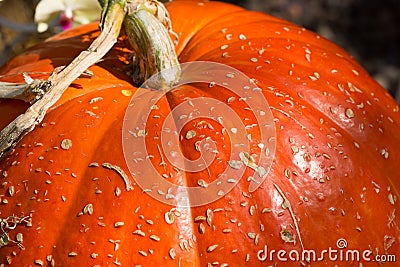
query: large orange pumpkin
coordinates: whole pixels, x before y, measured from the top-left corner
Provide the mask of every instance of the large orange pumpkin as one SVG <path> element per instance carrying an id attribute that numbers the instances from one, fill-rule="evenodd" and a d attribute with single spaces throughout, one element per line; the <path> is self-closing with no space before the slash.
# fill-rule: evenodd
<path id="1" fill-rule="evenodd" d="M 383 266 L 397 266 L 393 256 L 400 256 L 399 190 L 400 186 L 400 114 L 398 105 L 347 53 L 323 38 L 296 25 L 264 14 L 247 11 L 235 6 L 216 2 L 177 1 L 167 5 L 172 21 L 173 29 L 180 37 L 176 49 L 180 62 L 207 61 L 223 63 L 240 70 L 255 81 L 270 105 L 276 129 L 276 149 L 275 158 L 267 178 L 255 192 L 248 192 L 249 177 L 254 176 L 254 169 L 247 166 L 242 179 L 231 191 L 212 203 L 190 208 L 167 205 L 151 197 L 135 183 L 123 155 L 122 134 L 124 116 L 131 97 L 138 89 L 129 82 L 129 45 L 123 36 L 101 62 L 91 67 L 92 77 L 79 77 L 57 103 L 48 112 L 42 124 L 22 139 L 13 152 L 0 162 L 0 264 L 18 266 L 315 266 L 377 266 L 384 263 L 375 262 L 375 255 L 387 261 Z M 164 156 L 160 140 L 154 137 L 162 131 L 162 121 L 178 104 L 201 96 L 218 99 L 230 105 L 246 125 L 258 125 L 245 103 L 223 88 L 192 85 L 170 91 L 158 102 L 145 131 L 149 158 L 159 173 L 178 185 L 202 186 L 215 180 L 223 169 L 229 168 L 231 147 L 227 134 L 215 120 L 197 118 L 186 124 L 180 133 L 180 151 L 189 158 L 199 158 L 196 143 L 206 138 L 214 139 L 218 157 L 208 169 L 197 173 L 185 172 L 173 166 Z M 22 72 L 28 73 L 31 77 L 45 79 L 55 67 L 67 64 L 98 35 L 97 24 L 90 24 L 63 33 L 33 48 L 12 60 L 0 70 L 1 81 L 22 82 Z M 1 100 L 0 105 L 0 126 L 3 127 L 27 107 L 17 101 Z M 259 132 L 255 126 L 248 129 L 250 146 L 247 156 L 257 162 L 263 152 Z"/>

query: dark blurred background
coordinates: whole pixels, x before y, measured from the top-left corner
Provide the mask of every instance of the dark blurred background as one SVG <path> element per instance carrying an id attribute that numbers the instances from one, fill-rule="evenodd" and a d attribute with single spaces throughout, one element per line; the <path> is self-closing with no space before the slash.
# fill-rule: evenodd
<path id="1" fill-rule="evenodd" d="M 331 40 L 346 50 L 360 62 L 363 67 L 395 97 L 400 104 L 400 0 L 285 0 L 227 0 L 226 2 L 234 3 L 249 9 L 265 12 L 301 25 Z"/>
<path id="2" fill-rule="evenodd" d="M 379 82 L 400 102 L 400 0 L 272 0 L 225 0 L 229 2 L 253 10 L 265 12 L 301 25 L 326 37 L 342 47 L 355 57 L 374 78 Z M 0 0 L 0 65 L 2 65 L 10 58 L 55 33 L 51 31 L 40 34 L 36 33 L 33 21 L 34 9 L 39 0 Z"/>

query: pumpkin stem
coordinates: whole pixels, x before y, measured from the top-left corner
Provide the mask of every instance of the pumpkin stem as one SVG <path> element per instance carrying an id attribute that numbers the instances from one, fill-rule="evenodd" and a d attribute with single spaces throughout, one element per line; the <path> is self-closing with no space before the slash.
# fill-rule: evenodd
<path id="1" fill-rule="evenodd" d="M 108 28 L 108 25 L 112 25 L 115 21 L 120 20 L 121 16 L 121 15 L 125 16 L 125 8 L 127 0 L 99 0 L 99 2 L 102 8 L 100 23 L 99 28 L 103 31 Z"/>
<path id="2" fill-rule="evenodd" d="M 129 41 L 132 46 L 134 52 L 133 69 L 133 81 L 139 85 L 157 73 L 159 78 L 157 87 L 166 89 L 177 83 L 180 77 L 180 69 L 173 41 L 171 39 L 169 33 L 175 36 L 177 41 L 177 36 L 171 31 L 171 22 L 169 18 L 168 12 L 163 4 L 157 1 L 151 0 L 135 0 L 131 2 L 129 0 L 126 6 L 127 14 L 124 21 L 125 28 Z"/>

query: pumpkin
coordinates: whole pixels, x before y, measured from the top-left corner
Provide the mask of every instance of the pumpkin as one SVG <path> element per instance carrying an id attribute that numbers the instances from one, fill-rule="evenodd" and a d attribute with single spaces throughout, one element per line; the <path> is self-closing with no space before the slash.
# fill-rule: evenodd
<path id="1" fill-rule="evenodd" d="M 361 266 L 381 266 L 376 257 L 387 261 L 384 266 L 395 266 L 394 257 L 400 258 L 399 200 L 400 116 L 399 107 L 386 91 L 378 85 L 352 57 L 331 42 L 294 24 L 265 14 L 248 11 L 232 5 L 215 2 L 177 1 L 167 4 L 174 30 L 179 36 L 176 52 L 180 62 L 205 61 L 225 64 L 242 72 L 254 81 L 269 104 L 275 128 L 275 156 L 266 178 L 258 188 L 251 192 L 248 185 L 258 172 L 251 163 L 258 162 L 265 150 L 257 121 L 245 101 L 227 89 L 196 84 L 182 86 L 163 95 L 151 111 L 145 131 L 139 132 L 145 136 L 148 158 L 157 172 L 172 183 L 205 189 L 226 169 L 244 170 L 234 187 L 211 202 L 192 207 L 168 204 L 154 198 L 146 191 L 153 190 L 166 198 L 169 192 L 157 190 L 157 185 L 147 190 L 139 187 L 124 155 L 123 141 L 124 117 L 132 97 L 138 90 L 129 77 L 130 45 L 123 35 L 104 59 L 89 69 L 92 75 L 78 78 L 46 115 L 43 122 L 21 140 L 11 153 L 0 162 L 0 263 L 6 266 L 301 266 Z M 208 138 L 214 140 L 215 160 L 206 169 L 196 172 L 181 170 L 169 161 L 159 136 L 163 130 L 162 122 L 179 104 L 204 97 L 226 103 L 247 127 L 246 137 L 251 145 L 241 154 L 245 159 L 231 156 L 230 132 L 213 118 L 192 118 L 179 131 L 179 150 L 186 158 L 194 160 L 201 157 L 196 145 Z M 91 43 L 98 34 L 98 24 L 94 23 L 66 31 L 14 58 L 0 70 L 1 81 L 23 82 L 22 73 L 27 73 L 33 78 L 45 80 L 55 67 L 67 64 Z M 0 127 L 4 126 L 25 109 L 26 105 L 15 100 L 0 100 Z M 183 114 L 173 113 L 175 121 Z M 243 162 L 235 167 L 232 162 Z"/>

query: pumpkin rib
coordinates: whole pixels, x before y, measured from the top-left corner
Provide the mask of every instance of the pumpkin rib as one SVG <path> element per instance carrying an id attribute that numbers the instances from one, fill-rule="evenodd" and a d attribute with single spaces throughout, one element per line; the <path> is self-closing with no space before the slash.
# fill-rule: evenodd
<path id="1" fill-rule="evenodd" d="M 330 102 L 331 103 L 336 103 L 339 99 L 343 99 L 346 100 L 347 98 L 344 94 L 340 93 L 338 95 L 338 100 L 336 101 L 330 100 L 325 106 L 327 107 L 324 111 L 320 110 L 326 115 L 331 118 L 330 119 L 335 121 L 337 126 L 343 127 L 343 124 L 341 123 L 343 119 L 341 118 L 333 117 L 333 113 L 332 115 L 329 109 L 331 106 Z M 198 56 L 193 59 L 195 60 L 209 60 L 218 61 L 218 56 L 214 56 L 218 53 L 218 49 L 216 48 L 215 50 L 207 51 L 207 52 L 203 50 L 204 52 L 203 56 Z M 358 64 L 354 64 L 354 61 L 350 61 L 346 58 L 342 58 L 349 64 L 349 69 L 357 69 L 357 70 L 362 73 L 358 75 L 364 75 L 366 74 L 364 70 L 360 69 L 360 67 Z M 232 65 L 239 69 L 241 69 L 241 65 L 238 64 L 247 64 L 246 62 L 234 63 L 236 62 L 229 61 Z M 303 70 L 304 70 L 305 66 L 300 64 L 296 63 L 294 64 L 302 66 Z M 198 43 L 195 49 L 201 49 L 201 48 Z M 309 70 L 312 70 L 312 66 L 306 66 Z M 328 76 L 329 70 L 326 70 L 325 74 Z M 315 88 L 315 91 L 317 92 L 321 91 L 317 88 Z M 371 97 L 366 101 L 371 101 L 372 103 L 372 97 Z M 324 73 L 320 72 L 321 77 L 323 77 Z M 317 108 L 323 107 L 320 105 L 316 105 Z M 255 43 L 257 39 L 252 39 Z M 235 42 L 230 45 L 235 46 Z M 208 55 L 213 55 L 212 57 L 208 57 Z M 254 75 L 254 77 L 258 77 L 259 75 Z M 264 53 L 272 52 L 273 51 L 268 51 Z M 329 54 L 325 56 L 329 58 Z M 337 53 L 335 53 L 334 55 L 335 57 Z M 330 90 L 330 92 L 335 92 L 331 90 Z M 289 91 L 284 93 L 289 93 L 290 95 Z M 310 75 L 312 72 L 310 71 Z M 329 91 L 328 89 L 325 90 Z M 191 54 L 190 51 L 189 54 Z M 346 84 L 346 82 L 343 83 Z M 375 86 L 377 85 L 372 85 Z M 311 88 L 313 87 L 308 87 Z"/>
<path id="2" fill-rule="evenodd" d="M 44 123 L 50 124 L 51 121 L 57 121 L 57 124 L 62 124 L 61 122 L 64 115 L 69 113 L 71 109 L 74 110 L 80 109 L 79 105 L 83 104 L 78 104 L 81 98 L 89 100 L 92 96 L 98 96 L 99 92 L 92 92 L 80 97 L 77 97 L 72 100 L 65 103 L 57 109 L 57 113 L 55 112 L 49 112 Z M 65 248 L 63 245 L 66 241 L 66 237 L 62 235 L 59 236 L 59 241 L 54 241 L 52 242 L 50 238 L 46 236 L 45 239 L 48 243 L 46 244 L 54 244 L 60 249 L 59 253 L 65 253 L 64 256 L 72 251 L 75 252 L 79 252 L 70 247 L 66 246 Z M 74 176 L 69 178 L 62 178 L 58 177 L 58 179 L 62 179 L 71 180 L 75 180 L 74 183 L 77 183 L 77 179 L 81 179 L 81 183 L 85 182 L 91 184 L 91 179 L 85 179 L 84 173 L 77 172 L 74 168 L 69 167 L 71 174 L 74 173 Z M 80 210 L 75 207 L 73 207 L 66 212 L 69 213 L 69 216 L 59 216 L 58 219 L 65 219 L 64 224 L 67 230 L 72 228 L 71 224 L 67 219 L 70 218 L 76 217 Z M 46 252 L 44 247 L 39 255 L 34 256 L 39 257 L 45 258 L 47 254 L 48 255 L 53 254 L 56 260 L 63 254 L 61 254 L 58 256 L 53 253 L 50 246 Z M 76 202 L 68 197 L 70 193 L 69 191 L 68 195 L 66 191 L 69 183 L 67 183 L 61 187 L 59 193 L 67 196 L 68 203 L 74 203 Z M 69 166 L 71 162 L 72 167 L 74 163 L 78 164 L 78 162 L 74 162 L 75 160 L 71 157 L 65 157 L 62 159 L 64 166 Z M 56 224 L 53 226 L 51 221 L 46 222 L 41 225 L 50 232 L 54 231 L 53 227 L 60 227 Z M 91 119 L 92 118 L 88 115 L 85 116 L 89 118 L 89 120 L 100 122 L 104 127 L 104 123 L 114 124 L 116 123 L 121 124 L 118 120 L 111 121 Z M 74 240 L 73 238 L 76 237 L 75 241 L 82 239 L 74 233 L 79 233 L 79 224 L 77 230 L 69 232 L 68 236 Z M 38 130 L 44 131 L 39 128 L 34 130 L 35 135 L 38 139 L 35 140 L 40 143 L 41 139 L 46 139 L 46 132 L 44 132 L 44 136 L 39 136 L 41 135 L 36 134 Z M 73 144 L 71 151 L 75 147 L 79 148 L 79 141 L 72 138 Z M 85 192 L 81 189 L 86 187 L 84 186 L 75 185 L 75 189 L 79 192 Z M 94 143 L 99 143 L 94 141 L 93 136 L 88 135 L 90 138 L 90 145 Z M 32 242 L 39 245 L 43 239 L 39 239 Z M 35 208 L 35 212 L 40 212 L 41 209 L 40 206 Z M 71 131 L 68 129 L 68 125 L 64 126 L 63 125 L 64 131 Z M 61 132 L 63 134 L 68 138 L 71 133 Z M 51 151 L 47 152 L 42 153 L 46 154 L 46 158 L 50 156 Z M 41 220 L 34 215 L 33 218 L 34 221 L 38 221 Z M 55 201 L 54 193 L 49 192 L 49 195 L 53 195 L 52 201 Z M 82 208 L 87 203 L 80 201 L 76 203 L 82 203 Z M 39 165 L 43 170 L 47 169 L 44 164 L 43 166 Z M 53 180 L 54 186 L 57 186 L 57 181 Z M 80 128 L 80 124 L 76 124 L 75 128 Z M 56 144 L 58 143 L 57 140 L 51 140 Z M 119 107 L 123 112 L 124 106 Z M 107 116 L 113 116 L 110 112 Z M 70 194 L 76 197 L 77 197 L 77 194 Z M 56 199 L 62 203 L 60 198 Z M 53 114 L 58 114 L 55 118 Z M 86 149 L 85 153 L 90 153 Z M 62 207 L 67 204 L 61 204 Z M 81 138 L 85 138 L 84 134 Z M 87 162 L 87 166 L 91 162 Z M 60 134 L 60 130 L 58 130 L 59 135 Z M 63 138 L 57 137 L 61 140 Z M 31 187 L 35 185 L 30 184 Z M 105 138 L 102 135 L 101 138 Z M 109 242 L 106 239 L 105 242 Z M 83 124 L 83 129 L 85 128 Z M 50 125 L 46 127 L 51 127 Z M 42 180 L 41 178 L 37 180 Z M 29 173 L 26 175 L 29 176 Z M 119 179 L 117 184 L 119 183 Z M 95 205 L 95 209 L 97 208 Z M 41 189 L 38 190 L 41 191 Z M 128 99 L 130 98 L 125 98 Z M 85 102 L 87 101 L 82 101 Z M 105 127 L 108 128 L 110 127 Z M 68 170 L 67 173 L 68 175 Z M 36 188 L 38 187 L 33 187 Z"/>
<path id="3" fill-rule="evenodd" d="M 79 194 L 72 194 L 75 199 L 67 199 L 69 203 L 78 203 L 68 209 L 65 218 L 71 218 L 76 216 L 81 211 L 78 207 L 82 208 L 89 203 L 94 203 L 94 215 L 98 218 L 102 216 L 104 220 L 98 220 L 99 223 L 112 224 L 118 221 L 122 221 L 127 222 L 127 220 L 114 215 L 107 210 L 107 202 L 112 201 L 112 195 L 111 191 L 115 189 L 105 190 L 106 186 L 99 186 L 103 192 L 98 195 L 104 195 L 100 198 L 103 203 L 96 201 L 95 187 L 92 184 L 97 182 L 91 180 L 96 177 L 100 180 L 104 180 L 113 185 L 118 187 L 123 191 L 125 186 L 122 182 L 121 177 L 110 172 L 105 172 L 106 176 L 104 175 L 94 176 L 92 168 L 88 166 L 95 161 L 95 159 L 87 158 L 81 158 L 87 167 L 82 173 L 75 173 L 81 181 L 75 186 L 75 190 L 83 192 Z M 80 233 L 79 224 L 72 225 L 68 220 L 64 220 L 64 225 L 65 229 L 70 229 L 70 233 L 68 239 L 64 236 L 60 234 L 54 243 L 57 247 L 61 245 L 60 258 L 62 253 L 67 254 L 73 251 L 78 253 L 78 255 L 85 255 L 88 259 L 91 253 L 96 253 L 101 254 L 106 252 L 99 249 L 98 246 L 109 247 L 107 243 L 109 243 L 108 239 L 100 238 L 103 236 L 109 236 L 112 238 L 115 233 L 110 233 L 100 227 L 100 229 L 89 229 L 89 231 L 96 231 L 95 235 L 89 239 Z M 115 128 L 120 127 L 123 116 L 126 103 L 118 108 L 119 112 L 108 113 L 109 114 L 100 115 L 101 119 L 92 118 L 94 125 L 91 125 L 92 131 L 96 131 L 96 128 L 100 128 L 107 132 L 108 131 L 112 132 Z M 115 88 L 109 87 L 101 90 L 88 93 L 83 96 L 73 98 L 73 100 L 64 103 L 62 107 L 70 105 L 73 109 L 80 100 L 81 97 L 87 101 L 100 96 L 104 98 L 97 103 L 103 104 L 104 101 L 110 102 L 111 95 L 105 92 L 111 91 Z M 90 148 L 94 148 L 94 152 L 87 149 L 83 151 L 89 155 L 104 154 L 104 152 L 95 152 L 96 148 L 103 149 L 103 144 L 107 143 L 103 135 L 93 139 L 93 135 L 87 132 L 87 138 L 90 138 Z M 78 241 L 87 243 L 96 242 L 96 246 L 94 246 L 89 251 L 85 251 L 86 247 L 82 247 L 78 250 L 74 250 L 73 243 Z M 86 195 L 82 189 L 90 188 L 92 196 Z M 112 120 L 107 120 L 107 117 L 112 117 L 116 113 L 120 116 Z M 72 241 L 67 243 L 69 246 L 62 247 L 66 240 Z M 119 239 L 125 243 L 128 242 L 127 238 Z M 127 96 L 125 102 L 130 102 Z M 81 132 L 86 127 L 83 124 Z M 113 150 L 107 152 L 114 154 Z M 78 143 L 74 139 L 72 143 Z M 114 149 L 120 145 L 116 144 Z M 129 192 L 122 192 L 123 195 Z M 68 162 L 63 163 L 68 166 Z M 100 165 L 104 162 L 98 162 Z M 122 104 L 119 100 L 118 104 Z M 76 128 L 80 128 L 78 124 Z M 110 158 L 110 162 L 114 161 Z M 126 166 L 122 166 L 126 170 Z M 111 264 L 110 260 L 107 264 Z M 80 137 L 85 139 L 85 136 Z M 79 147 L 79 144 L 74 145 Z M 83 217 L 89 215 L 82 215 Z M 108 249 L 110 253 L 112 251 Z M 96 103 L 91 105 L 96 105 Z"/>

